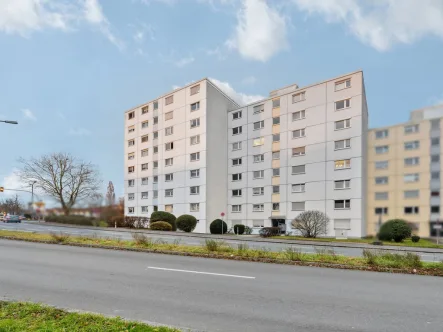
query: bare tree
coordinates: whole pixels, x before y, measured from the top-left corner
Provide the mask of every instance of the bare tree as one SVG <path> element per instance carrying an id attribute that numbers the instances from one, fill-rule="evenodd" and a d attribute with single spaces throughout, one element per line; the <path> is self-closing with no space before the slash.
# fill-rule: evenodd
<path id="1" fill-rule="evenodd" d="M 329 222 L 329 219 L 326 214 L 320 211 L 315 210 L 313 211 L 307 211 L 303 212 L 297 217 L 292 221 L 292 227 L 300 231 L 303 237 L 314 238 L 320 235 L 326 235 Z"/>
<path id="2" fill-rule="evenodd" d="M 33 183 L 35 180 L 35 188 L 40 190 L 60 203 L 64 211 L 65 215 L 69 215 L 70 211 L 77 201 L 96 198 L 101 185 L 100 176 L 98 170 L 90 163 L 79 160 L 67 153 L 53 153 L 55 154 L 44 155 L 38 158 L 32 158 L 28 160 L 20 158 L 21 168 L 17 173 L 21 180 L 26 183 Z"/>
<path id="3" fill-rule="evenodd" d="M 111 206 L 115 204 L 115 195 L 114 186 L 112 182 L 113 181 L 109 181 L 109 183 L 107 189 L 106 198 L 106 202 L 108 206 Z"/>
<path id="4" fill-rule="evenodd" d="M 15 215 L 21 214 L 23 211 L 23 205 L 21 201 L 19 200 L 18 195 L 14 195 L 16 196 L 13 198 L 8 198 L 3 201 L 0 202 L 0 212 L 4 212 L 9 213 Z"/>

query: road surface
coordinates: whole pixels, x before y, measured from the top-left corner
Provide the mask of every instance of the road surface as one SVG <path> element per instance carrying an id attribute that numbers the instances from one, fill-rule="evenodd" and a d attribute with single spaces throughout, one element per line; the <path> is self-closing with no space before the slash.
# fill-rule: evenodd
<path id="1" fill-rule="evenodd" d="M 329 332 L 333 331 L 390 332 L 443 332 L 443 284 L 441 278 L 434 277 L 353 271 L 207 259 L 188 257 L 40 244 L 6 240 L 0 240 L 0 297 L 46 303 L 66 308 L 84 310 L 174 326 L 194 331 L 299 332 Z"/>
<path id="2" fill-rule="evenodd" d="M 47 234 L 53 232 L 58 233 L 62 232 L 75 236 L 92 236 L 118 238 L 125 240 L 132 240 L 132 236 L 130 232 L 113 230 L 112 228 L 105 229 L 101 228 L 91 229 L 80 226 L 74 227 L 68 227 L 49 225 L 45 225 L 44 222 L 40 223 L 36 222 L 23 222 L 19 224 L 7 223 L 0 223 L 0 230 L 15 230 L 28 232 L 45 233 Z M 254 241 L 251 239 L 246 242 L 236 240 L 223 240 L 227 243 L 234 247 L 241 243 L 247 243 L 248 247 L 258 249 L 265 248 L 272 251 L 280 251 L 291 246 L 305 253 L 314 253 L 321 247 L 321 242 L 317 245 L 313 244 L 297 245 L 282 243 Z M 195 245 L 199 246 L 205 243 L 205 238 L 181 236 L 170 232 L 163 234 L 150 233 L 147 235 L 155 240 L 160 240 L 172 243 L 179 238 L 181 244 L 191 245 Z M 363 249 L 348 247 L 332 246 L 327 248 L 332 250 L 339 255 L 358 257 L 362 256 Z M 439 262 L 443 260 L 443 253 L 441 250 L 440 253 L 417 252 L 421 257 L 423 261 L 430 262 Z M 410 248 L 410 252 L 414 252 L 414 248 Z"/>

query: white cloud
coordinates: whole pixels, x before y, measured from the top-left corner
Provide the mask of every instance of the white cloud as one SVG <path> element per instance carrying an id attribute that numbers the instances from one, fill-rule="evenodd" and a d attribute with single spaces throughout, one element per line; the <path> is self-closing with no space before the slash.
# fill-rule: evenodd
<path id="1" fill-rule="evenodd" d="M 267 1 L 263 0 L 243 0 L 242 5 L 236 16 L 238 20 L 234 37 L 225 42 L 229 48 L 237 49 L 244 58 L 265 62 L 279 52 L 287 47 L 286 30 L 286 20 L 276 9 L 269 6 Z"/>
<path id="2" fill-rule="evenodd" d="M 188 56 L 190 57 L 184 57 L 174 62 L 175 65 L 180 68 L 188 65 L 195 61 L 195 58 L 192 56 Z"/>
<path id="3" fill-rule="evenodd" d="M 436 36 L 443 39 L 443 1 L 439 0 L 345 0 L 292 0 L 300 10 L 306 11 L 311 14 L 318 14 L 325 17 L 328 22 L 340 22 L 346 24 L 352 33 L 363 42 L 373 47 L 379 51 L 386 51 L 396 43 L 410 44 L 426 36 Z"/>
<path id="4" fill-rule="evenodd" d="M 247 76 L 249 77 L 245 77 L 242 81 L 242 84 L 247 85 L 252 85 L 256 83 L 257 79 L 256 80 L 255 76 Z"/>
<path id="5" fill-rule="evenodd" d="M 81 136 L 79 137 L 86 136 L 90 136 L 91 134 L 91 133 L 88 129 L 82 128 L 71 128 L 69 132 L 69 135 L 74 136 Z"/>
<path id="6" fill-rule="evenodd" d="M 21 110 L 25 119 L 29 119 L 30 120 L 35 121 L 37 120 L 35 116 L 31 110 L 27 109 L 23 109 Z"/>
<path id="7" fill-rule="evenodd" d="M 218 88 L 235 101 L 241 106 L 246 105 L 265 98 L 264 96 L 258 95 L 250 95 L 235 91 L 233 87 L 227 82 L 225 82 L 218 80 L 214 78 L 209 78 Z"/>

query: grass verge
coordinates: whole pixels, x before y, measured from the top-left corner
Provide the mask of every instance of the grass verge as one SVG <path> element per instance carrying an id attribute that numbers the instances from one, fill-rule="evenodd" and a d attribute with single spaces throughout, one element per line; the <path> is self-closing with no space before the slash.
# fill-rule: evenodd
<path id="1" fill-rule="evenodd" d="M 0 331 L 11 332 L 34 331 L 56 332 L 69 331 L 74 331 L 79 332 L 86 331 L 90 332 L 95 331 L 120 332 L 124 331 L 143 332 L 178 332 L 179 330 L 167 327 L 155 326 L 149 325 L 142 323 L 124 320 L 120 318 L 109 318 L 96 314 L 69 312 L 51 307 L 38 304 L 0 301 Z"/>
<path id="2" fill-rule="evenodd" d="M 327 267 L 348 269 L 416 274 L 426 275 L 443 276 L 443 262 L 437 263 L 421 262 L 419 256 L 410 253 L 400 254 L 394 254 L 383 251 L 374 251 L 368 250 L 370 257 L 349 257 L 336 254 L 332 249 L 320 248 L 313 254 L 303 253 L 296 248 L 291 247 L 279 252 L 274 252 L 265 247 L 259 249 L 249 248 L 247 244 L 239 244 L 235 247 L 230 246 L 225 241 L 208 239 L 202 246 L 181 245 L 179 242 L 167 243 L 161 240 L 154 240 L 143 234 L 133 233 L 133 241 L 112 238 L 63 236 L 63 234 L 43 234 L 14 231 L 0 231 L 0 238 L 54 244 L 59 244 L 110 249 L 126 250 L 189 256 L 214 258 L 271 263 Z"/>

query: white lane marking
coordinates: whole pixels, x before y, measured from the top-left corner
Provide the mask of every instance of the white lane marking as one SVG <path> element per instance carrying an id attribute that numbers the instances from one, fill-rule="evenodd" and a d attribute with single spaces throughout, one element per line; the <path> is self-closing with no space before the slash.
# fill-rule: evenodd
<path id="1" fill-rule="evenodd" d="M 162 270 L 166 271 L 179 272 L 189 273 L 200 274 L 211 275 L 218 276 L 231 277 L 247 279 L 255 279 L 255 277 L 249 276 L 233 275 L 227 274 L 223 274 L 207 272 L 196 271 L 188 270 L 173 269 L 167 268 L 156 267 L 152 267 L 148 266 L 147 269 Z"/>

